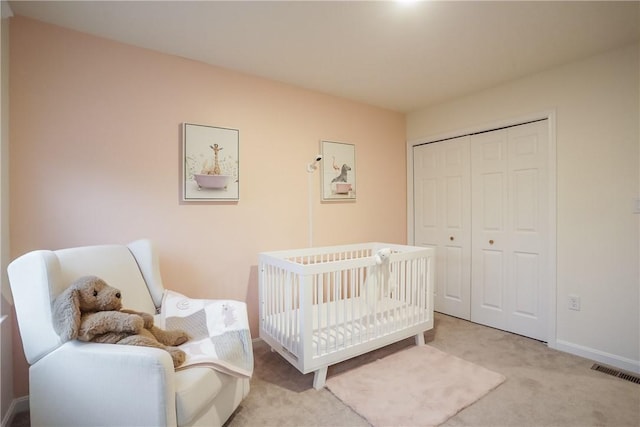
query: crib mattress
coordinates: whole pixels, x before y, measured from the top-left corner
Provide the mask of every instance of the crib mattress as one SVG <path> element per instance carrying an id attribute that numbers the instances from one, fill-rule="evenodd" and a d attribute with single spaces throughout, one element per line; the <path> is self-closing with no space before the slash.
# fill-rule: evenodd
<path id="1" fill-rule="evenodd" d="M 363 297 L 354 297 L 324 303 L 312 306 L 312 319 L 313 329 L 312 340 L 313 356 L 320 356 L 374 339 L 397 331 L 429 319 L 427 310 L 392 298 L 382 298 L 376 301 L 368 301 Z M 301 344 L 299 327 L 301 313 L 299 309 L 293 309 L 268 316 L 264 320 L 266 329 L 271 330 L 271 335 L 278 335 L 278 341 L 287 347 L 295 355 L 299 355 L 298 348 Z"/>

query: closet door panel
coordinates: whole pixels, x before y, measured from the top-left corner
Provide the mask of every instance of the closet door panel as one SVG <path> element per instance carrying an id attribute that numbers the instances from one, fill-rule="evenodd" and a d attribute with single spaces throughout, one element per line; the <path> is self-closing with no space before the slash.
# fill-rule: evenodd
<path id="1" fill-rule="evenodd" d="M 480 173 L 480 180 L 482 184 L 479 188 L 480 194 L 478 195 L 481 204 L 482 220 L 480 224 L 481 230 L 488 233 L 494 231 L 503 231 L 504 227 L 503 190 L 505 186 L 505 174 L 500 171 L 492 171 L 485 173 Z"/>
<path id="2" fill-rule="evenodd" d="M 506 236 L 508 172 L 507 161 L 507 131 L 500 130 L 474 135 L 471 140 L 472 209 L 472 232 L 471 321 L 506 330 L 507 321 L 506 302 L 506 292 L 508 241 Z"/>
<path id="3" fill-rule="evenodd" d="M 547 336 L 547 294 L 548 256 L 547 252 L 549 233 L 547 216 L 548 202 L 548 175 L 547 164 L 548 150 L 547 121 L 542 121 L 514 127 L 508 129 L 508 163 L 510 182 L 509 191 L 511 263 L 507 298 L 512 309 L 509 319 L 509 330 L 533 338 L 545 340 Z"/>
<path id="4" fill-rule="evenodd" d="M 420 199 L 420 205 L 422 210 L 422 214 L 420 218 L 420 226 L 423 233 L 435 233 L 437 225 L 437 215 L 436 211 L 437 203 L 437 181 L 434 179 L 425 178 L 418 182 L 418 192 Z"/>
<path id="5" fill-rule="evenodd" d="M 454 230 L 458 231 L 463 230 L 463 195 L 464 191 L 462 179 L 462 176 L 452 176 L 450 177 L 445 177 L 445 191 L 444 195 L 446 198 L 445 216 L 446 227 L 450 230 Z"/>
<path id="6" fill-rule="evenodd" d="M 514 208 L 513 217 L 513 223 L 514 231 L 522 233 L 535 232 L 538 228 L 538 205 L 537 195 L 539 192 L 538 184 L 539 180 L 538 171 L 534 169 L 526 169 L 522 170 L 515 170 L 513 174 L 514 184 L 514 199 L 513 204 Z"/>
<path id="7" fill-rule="evenodd" d="M 463 257 L 463 250 L 459 247 L 454 247 L 447 245 L 444 249 L 445 253 L 444 260 L 446 270 L 444 278 L 445 282 L 443 285 L 443 298 L 446 299 L 463 303 L 467 289 L 463 289 L 464 278 Z M 465 302 L 469 305 L 469 300 Z"/>
<path id="8" fill-rule="evenodd" d="M 471 320 L 480 323 L 538 339 L 545 340 L 547 319 L 545 302 L 547 297 L 544 279 L 548 266 L 546 253 L 548 230 L 545 215 L 547 208 L 547 121 L 541 121 L 472 136 L 471 147 L 472 193 L 472 278 L 471 293 L 472 297 Z"/>
<path id="9" fill-rule="evenodd" d="M 477 293 L 478 299 L 480 302 L 479 306 L 483 309 L 491 311 L 486 315 L 489 319 L 492 313 L 501 313 L 504 308 L 504 298 L 503 294 L 504 284 L 504 276 L 503 272 L 504 268 L 503 255 L 502 251 L 494 250 L 483 250 L 481 253 L 479 263 L 481 270 L 477 272 L 480 280 L 480 286 Z"/>
<path id="10" fill-rule="evenodd" d="M 417 245 L 436 247 L 435 299 L 435 310 L 441 312 L 466 319 L 470 319 L 470 183 L 469 136 L 450 140 L 414 147 L 414 184 L 416 191 L 414 198 L 414 240 Z"/>
<path id="11" fill-rule="evenodd" d="M 514 290 L 514 314 L 529 317 L 536 317 L 539 311 L 538 307 L 540 302 L 539 293 L 539 255 L 532 253 L 514 252 L 513 257 L 513 274 L 515 287 Z"/>

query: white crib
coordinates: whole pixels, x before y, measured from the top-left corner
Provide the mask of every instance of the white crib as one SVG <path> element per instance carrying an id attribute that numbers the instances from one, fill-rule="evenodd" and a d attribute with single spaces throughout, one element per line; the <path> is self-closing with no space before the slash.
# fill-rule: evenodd
<path id="1" fill-rule="evenodd" d="M 259 262 L 260 337 L 304 374 L 315 371 L 313 386 L 318 390 L 324 386 L 328 366 L 415 335 L 417 345 L 424 344 L 424 332 L 433 327 L 433 307 L 434 249 L 428 248 L 379 243 L 360 244 L 260 253 Z"/>

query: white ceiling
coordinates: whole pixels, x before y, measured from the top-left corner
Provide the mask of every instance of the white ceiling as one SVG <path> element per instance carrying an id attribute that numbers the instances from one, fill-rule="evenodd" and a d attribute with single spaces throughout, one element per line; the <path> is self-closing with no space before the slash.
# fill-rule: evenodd
<path id="1" fill-rule="evenodd" d="M 634 42 L 640 38 L 640 1 L 543 2 L 431 1 L 408 3 L 389 1 L 98 1 L 10 1 L 14 13 L 118 41 L 188 58 L 401 112 L 408 112 Z"/>

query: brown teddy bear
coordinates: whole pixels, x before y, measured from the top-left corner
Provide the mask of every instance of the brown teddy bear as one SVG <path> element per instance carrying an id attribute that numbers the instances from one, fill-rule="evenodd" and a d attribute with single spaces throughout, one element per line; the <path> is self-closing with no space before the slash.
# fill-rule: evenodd
<path id="1" fill-rule="evenodd" d="M 121 293 L 96 276 L 84 276 L 74 282 L 53 301 L 53 318 L 54 328 L 64 342 L 74 339 L 89 342 L 120 344 L 153 347 L 164 349 L 170 353 L 173 360 L 174 368 L 180 366 L 185 361 L 185 352 L 175 347 L 187 341 L 189 337 L 186 332 L 179 330 L 165 331 L 153 325 L 153 318 L 151 314 L 122 309 Z"/>

